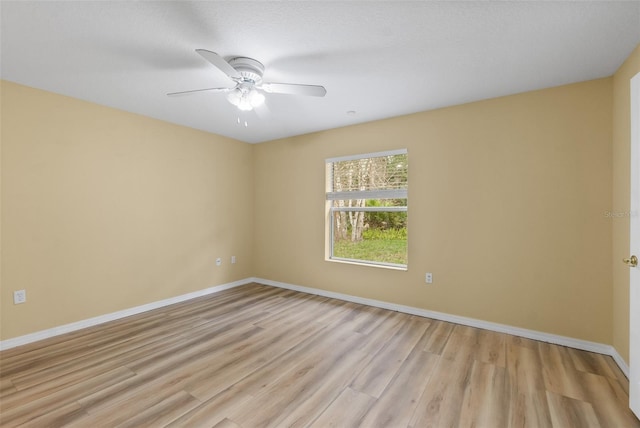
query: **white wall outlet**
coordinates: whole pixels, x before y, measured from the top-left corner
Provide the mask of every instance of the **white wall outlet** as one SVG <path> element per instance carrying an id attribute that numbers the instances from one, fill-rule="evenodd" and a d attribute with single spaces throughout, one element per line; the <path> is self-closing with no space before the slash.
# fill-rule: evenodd
<path id="1" fill-rule="evenodd" d="M 221 266 L 222 262 L 222 259 L 221 258 L 217 258 L 216 261 L 216 266 Z"/>
<path id="2" fill-rule="evenodd" d="M 236 263 L 236 256 L 231 256 L 231 263 L 234 264 Z"/>
<path id="3" fill-rule="evenodd" d="M 425 277 L 425 281 L 427 284 L 431 284 L 433 281 L 433 277 L 432 273 L 426 273 Z"/>
<path id="4" fill-rule="evenodd" d="M 16 290 L 18 291 L 14 291 L 14 304 L 21 304 L 26 302 L 26 290 Z"/>

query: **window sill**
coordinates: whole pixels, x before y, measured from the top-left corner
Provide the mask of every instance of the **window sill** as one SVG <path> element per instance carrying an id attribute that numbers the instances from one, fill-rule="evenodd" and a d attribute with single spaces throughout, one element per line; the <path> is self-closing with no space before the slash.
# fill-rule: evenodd
<path id="1" fill-rule="evenodd" d="M 358 261 L 354 260 L 344 259 L 330 258 L 326 258 L 325 261 L 336 263 L 353 265 L 378 268 L 400 271 L 408 271 L 408 266 L 386 264 L 382 264 L 371 262 Z"/>

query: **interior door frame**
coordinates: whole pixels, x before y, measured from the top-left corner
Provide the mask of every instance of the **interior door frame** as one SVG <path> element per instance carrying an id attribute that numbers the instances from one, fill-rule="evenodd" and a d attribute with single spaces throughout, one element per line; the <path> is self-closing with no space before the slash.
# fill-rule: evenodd
<path id="1" fill-rule="evenodd" d="M 630 210 L 629 214 L 630 236 L 630 255 L 640 256 L 640 72 L 631 79 L 630 89 L 631 109 L 630 170 Z M 629 407 L 640 419 L 640 267 L 630 267 L 629 272 L 629 281 L 630 339 L 629 347 L 630 351 L 629 360 Z"/>

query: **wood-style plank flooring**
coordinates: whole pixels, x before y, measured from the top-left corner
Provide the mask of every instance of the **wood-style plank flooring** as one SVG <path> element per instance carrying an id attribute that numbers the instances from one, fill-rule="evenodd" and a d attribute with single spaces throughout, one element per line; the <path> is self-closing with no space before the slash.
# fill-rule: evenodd
<path id="1" fill-rule="evenodd" d="M 312 295 L 255 284 L 251 284 L 0 353 L 0 426 L 143 427 L 379 427 L 640 427 L 640 423 L 628 408 L 628 382 L 610 357 L 478 329 Z"/>

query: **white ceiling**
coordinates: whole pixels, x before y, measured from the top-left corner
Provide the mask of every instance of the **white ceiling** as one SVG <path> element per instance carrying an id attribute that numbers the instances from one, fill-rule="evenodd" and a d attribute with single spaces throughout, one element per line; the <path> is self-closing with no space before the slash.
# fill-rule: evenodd
<path id="1" fill-rule="evenodd" d="M 254 2 L 190 1 L 2 1 L 0 5 L 1 23 L 1 77 L 7 80 L 253 143 L 515 93 L 610 76 L 640 42 L 640 1 L 507 2 L 347 1 Z M 328 91 L 325 98 L 268 94 L 265 107 L 242 115 L 249 127 L 236 124 L 240 112 L 227 102 L 223 93 L 203 93 L 171 98 L 164 95 L 168 92 L 229 85 L 229 79 L 195 52 L 198 47 L 216 52 L 224 57 L 249 56 L 265 64 L 264 81 L 324 85 Z"/>

